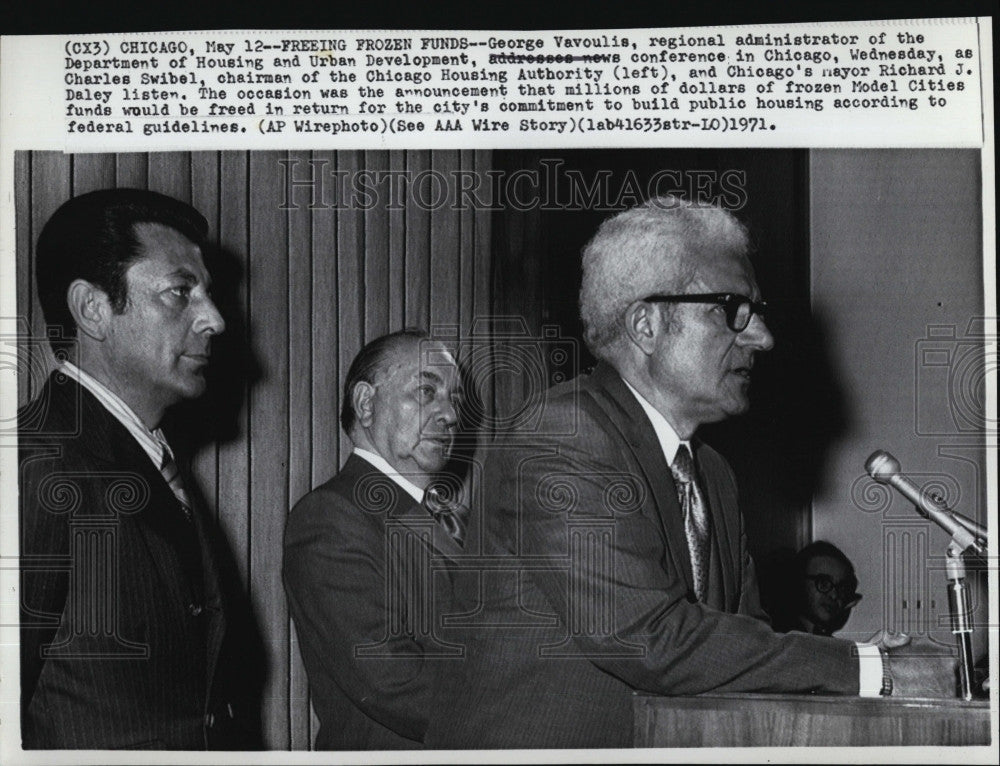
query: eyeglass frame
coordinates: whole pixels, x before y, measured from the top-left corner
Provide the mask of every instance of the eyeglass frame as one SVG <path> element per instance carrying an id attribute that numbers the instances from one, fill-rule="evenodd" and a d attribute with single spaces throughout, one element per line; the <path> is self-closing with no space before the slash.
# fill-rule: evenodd
<path id="1" fill-rule="evenodd" d="M 741 333 L 747 329 L 754 315 L 759 315 L 763 320 L 767 307 L 767 301 L 755 301 L 747 296 L 736 293 L 703 293 L 701 294 L 679 294 L 673 295 L 655 294 L 642 298 L 643 302 L 656 303 L 666 302 L 681 303 L 699 303 L 714 304 L 722 306 L 725 312 L 727 328 L 736 333 Z M 749 305 L 750 309 L 746 323 L 743 327 L 737 328 L 735 323 L 740 307 L 744 303 Z"/>
<path id="2" fill-rule="evenodd" d="M 837 583 L 828 575 L 822 574 L 810 575 L 803 575 L 803 579 L 812 581 L 817 591 L 823 595 L 835 591 L 843 604 L 843 608 L 853 608 L 862 598 L 862 594 L 856 592 L 857 582 L 854 577 Z"/>

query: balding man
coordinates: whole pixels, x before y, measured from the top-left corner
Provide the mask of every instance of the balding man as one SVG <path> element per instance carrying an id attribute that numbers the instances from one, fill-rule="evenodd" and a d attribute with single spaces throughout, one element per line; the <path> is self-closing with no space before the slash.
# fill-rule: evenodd
<path id="1" fill-rule="evenodd" d="M 437 639 L 436 623 L 448 594 L 446 570 L 435 576 L 431 561 L 461 554 L 465 526 L 464 509 L 441 494 L 442 483 L 431 485 L 450 457 L 458 420 L 459 374 L 451 353 L 419 332 L 403 331 L 376 339 L 362 349 L 348 370 L 340 422 L 354 448 L 338 475 L 305 496 L 290 513 L 285 535 L 284 581 L 320 726 L 316 749 L 375 750 L 422 748 L 438 672 L 457 652 Z"/>
<path id="2" fill-rule="evenodd" d="M 607 220 L 584 250 L 580 302 L 586 342 L 600 362 L 594 372 L 548 391 L 541 421 L 531 433 L 515 432 L 486 460 L 483 517 L 492 571 L 484 573 L 486 599 L 467 641 L 468 658 L 451 677 L 426 740 L 429 747 L 622 747 L 632 744 L 632 692 L 637 691 L 689 696 L 708 691 L 861 694 L 898 693 L 945 693 L 951 680 L 947 660 L 895 658 L 888 676 L 877 647 L 803 634 L 775 635 L 760 608 L 754 571 L 738 506 L 735 476 L 723 457 L 695 437 L 699 426 L 746 412 L 756 354 L 768 351 L 775 341 L 764 321 L 765 308 L 749 259 L 747 230 L 726 210 L 664 196 Z"/>

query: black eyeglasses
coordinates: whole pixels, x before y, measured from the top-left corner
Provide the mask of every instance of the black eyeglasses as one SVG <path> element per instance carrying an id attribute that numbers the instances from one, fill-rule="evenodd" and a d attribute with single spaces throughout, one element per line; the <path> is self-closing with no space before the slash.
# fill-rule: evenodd
<path id="1" fill-rule="evenodd" d="M 837 595 L 843 603 L 844 608 L 850 608 L 856 605 L 862 598 L 861 594 L 856 593 L 857 581 L 852 578 L 839 582 L 834 582 L 828 575 L 805 575 L 805 579 L 812 581 L 816 589 L 820 593 L 825 594 L 835 590 Z"/>
<path id="2" fill-rule="evenodd" d="M 707 294 L 652 295 L 642 299 L 646 302 L 656 303 L 663 302 L 686 303 L 713 303 L 723 307 L 729 329 L 738 333 L 745 330 L 754 314 L 763 317 L 767 307 L 767 303 L 763 301 L 755 301 L 744 295 L 729 293 L 711 293 Z"/>

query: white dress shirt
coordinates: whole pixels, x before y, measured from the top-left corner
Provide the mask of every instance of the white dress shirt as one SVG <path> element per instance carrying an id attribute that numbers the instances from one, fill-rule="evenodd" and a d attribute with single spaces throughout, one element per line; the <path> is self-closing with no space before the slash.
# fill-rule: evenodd
<path id="1" fill-rule="evenodd" d="M 423 502 L 424 491 L 411 482 L 404 476 L 400 474 L 381 456 L 373 452 L 357 447 L 353 447 L 353 453 L 370 463 L 374 467 L 386 475 L 412 497 L 418 504 Z"/>
<path id="2" fill-rule="evenodd" d="M 161 429 L 150 430 L 127 404 L 103 384 L 71 362 L 65 360 L 60 367 L 60 371 L 77 382 L 97 399 L 107 411 L 113 415 L 128 431 L 136 440 L 153 463 L 159 472 L 164 464 L 166 455 L 173 457 L 172 451 Z"/>

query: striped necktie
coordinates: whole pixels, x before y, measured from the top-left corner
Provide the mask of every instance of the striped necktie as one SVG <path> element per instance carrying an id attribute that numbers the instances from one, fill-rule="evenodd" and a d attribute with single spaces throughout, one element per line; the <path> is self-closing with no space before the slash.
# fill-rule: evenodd
<path id="1" fill-rule="evenodd" d="M 180 504 L 186 518 L 190 521 L 192 517 L 192 506 L 177 465 L 170 449 L 167 445 L 161 443 L 163 448 L 163 454 L 160 472 Z"/>
<path id="2" fill-rule="evenodd" d="M 463 546 L 468 514 L 468 509 L 460 503 L 449 498 L 432 485 L 425 490 L 422 505 L 437 522 L 443 527 L 459 546 Z"/>
<path id="3" fill-rule="evenodd" d="M 690 554 L 695 593 L 700 601 L 705 601 L 708 588 L 709 575 L 711 528 L 706 500 L 698 482 L 693 457 L 687 444 L 680 444 L 671 467 L 684 517 L 685 534 Z"/>

